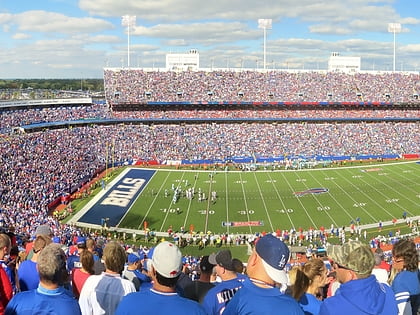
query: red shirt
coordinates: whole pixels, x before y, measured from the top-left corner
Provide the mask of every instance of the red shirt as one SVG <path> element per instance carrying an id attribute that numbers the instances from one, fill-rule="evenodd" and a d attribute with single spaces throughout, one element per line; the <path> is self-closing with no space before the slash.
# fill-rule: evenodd
<path id="1" fill-rule="evenodd" d="M 10 281 L 4 269 L 0 266 L 0 314 L 4 314 L 5 309 L 8 303 L 12 297 L 13 295 L 13 289 Z"/>
<path id="2" fill-rule="evenodd" d="M 80 293 L 84 284 L 87 279 L 91 274 L 84 272 L 80 269 L 76 268 L 72 270 L 72 284 L 73 292 L 76 298 L 78 299 L 80 295 Z"/>

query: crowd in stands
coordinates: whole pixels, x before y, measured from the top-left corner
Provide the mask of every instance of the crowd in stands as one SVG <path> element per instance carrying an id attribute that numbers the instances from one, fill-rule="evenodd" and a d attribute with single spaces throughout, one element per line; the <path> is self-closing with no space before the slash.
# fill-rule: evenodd
<path id="1" fill-rule="evenodd" d="M 214 118 L 219 119 L 238 119 L 242 118 L 253 119 L 253 118 L 276 119 L 290 118 L 295 119 L 338 119 L 361 118 L 372 118 L 376 119 L 393 118 L 416 118 L 420 117 L 420 109 L 383 109 L 379 110 L 365 109 L 343 109 L 339 110 L 335 109 L 308 109 L 304 110 L 298 109 L 266 109 L 262 108 L 244 109 L 227 109 L 223 110 L 215 108 L 216 109 L 205 109 L 175 110 L 171 109 L 165 110 L 147 110 L 125 111 L 113 111 L 112 113 L 114 118 L 153 119 L 210 119 Z"/>
<path id="2" fill-rule="evenodd" d="M 271 157 L 289 155 L 339 155 L 420 153 L 419 122 L 331 123 L 287 123 L 279 124 L 261 123 L 225 124 L 203 123 L 190 125 L 176 124 L 90 126 L 48 130 L 26 134 L 14 134 L 9 132 L 11 128 L 31 123 L 59 121 L 89 118 L 176 118 L 255 117 L 305 117 L 309 114 L 313 117 L 364 117 L 368 115 L 375 117 L 419 117 L 419 110 L 338 110 L 250 111 L 232 110 L 196 111 L 186 110 L 122 112 L 110 112 L 106 106 L 95 105 L 85 107 L 4 111 L 0 112 L 0 227 L 12 229 L 19 235 L 36 236 L 39 225 L 47 224 L 51 230 L 50 237 L 52 242 L 68 246 L 65 258 L 60 248 L 46 241 L 38 249 L 38 242 L 34 248 L 40 255 L 34 255 L 45 268 L 39 270 L 40 286 L 38 292 L 46 303 L 59 308 L 60 303 L 66 303 L 69 314 L 78 314 L 79 308 L 67 295 L 62 287 L 69 284 L 68 280 L 56 277 L 63 272 L 63 260 L 81 253 L 83 246 L 87 248 L 85 237 L 95 238 L 96 243 L 111 244 L 106 251 L 104 246 L 96 247 L 96 255 L 104 250 L 105 254 L 101 277 L 88 280 L 90 292 L 82 289 L 77 292 L 82 296 L 82 314 L 86 314 L 91 310 L 102 311 L 103 305 L 91 304 L 96 293 L 104 300 L 103 292 L 97 289 L 100 283 L 116 278 L 122 273 L 121 262 L 131 262 L 114 241 L 94 234 L 84 234 L 75 227 L 62 224 L 48 214 L 51 201 L 94 177 L 110 157 L 123 163 L 134 160 L 225 159 L 232 157 Z M 382 77 L 370 85 L 382 87 L 379 95 L 368 89 L 370 76 L 359 75 L 356 82 L 337 74 L 328 74 L 328 83 L 322 83 L 318 74 L 301 74 L 221 73 L 194 73 L 146 74 L 141 72 L 128 75 L 128 81 L 120 82 L 113 71 L 105 76 L 115 86 L 109 98 L 118 97 L 124 101 L 142 102 L 144 90 L 150 91 L 152 85 L 161 89 L 152 90 L 154 100 L 179 100 L 173 93 L 183 87 L 183 95 L 187 95 L 187 86 L 177 85 L 190 80 L 206 84 L 194 84 L 196 91 L 188 96 L 197 101 L 211 89 L 214 97 L 235 98 L 239 89 L 252 92 L 252 100 L 263 100 L 267 90 L 278 88 L 278 81 L 291 83 L 274 92 L 276 97 L 286 95 L 293 101 L 298 93 L 322 100 L 322 88 L 317 93 L 306 87 L 317 82 L 328 85 L 332 95 L 341 95 L 347 101 L 352 99 L 355 89 L 371 100 L 380 100 L 384 91 L 396 96 L 396 84 L 407 84 L 408 93 L 403 88 L 396 101 L 406 101 L 412 98 L 414 89 L 418 89 L 416 78 L 395 74 L 390 77 Z M 10 278 L 10 292 L 0 291 L 0 314 L 19 314 L 35 306 L 40 296 L 19 295 L 19 279 Z M 180 263 L 167 261 L 163 262 L 156 260 L 152 266 L 142 259 L 132 260 L 148 272 L 154 267 L 167 279 L 158 287 L 173 297 L 176 282 L 181 274 Z M 2 270 L 14 265 L 5 259 L 17 258 L 16 253 L 11 254 L 15 239 L 8 240 L 1 234 L 0 239 Z M 252 275 L 259 276 L 264 265 L 261 260 L 269 260 L 266 250 L 262 248 L 260 252 L 252 254 Z M 119 298 L 136 290 L 135 286 L 119 280 L 118 285 L 124 287 L 124 293 L 112 291 L 112 314 L 119 303 Z M 357 267 L 335 257 L 335 270 L 342 269 L 358 278 Z M 233 272 L 232 258 L 224 261 L 212 257 L 213 267 Z M 262 285 L 273 289 L 279 284 L 275 277 L 265 275 Z M 404 258 L 412 273 L 412 262 L 405 253 L 397 252 L 395 263 L 401 263 Z M 420 287 L 413 285 L 409 294 L 404 290 L 404 308 L 411 295 L 420 295 Z M 250 280 L 244 277 L 244 288 L 234 287 L 235 291 L 253 288 Z M 128 314 L 131 308 L 124 302 L 116 314 Z M 182 304 L 198 314 L 205 314 L 201 309 L 190 303 Z M 135 84 L 139 95 L 131 95 L 125 88 L 133 89 L 131 84 Z M 179 252 L 170 248 L 171 257 L 179 258 Z M 397 293 L 402 291 L 399 279 L 394 286 Z M 60 295 L 61 299 L 49 300 L 48 294 Z M 157 284 L 161 281 L 155 274 L 149 275 Z M 388 314 L 406 314 L 393 308 Z M 1 273 L 2 290 L 8 287 Z M 294 297 L 301 303 L 302 292 Z M 232 305 L 227 313 L 236 314 Z M 301 314 L 300 308 L 293 308 L 296 314 Z M 110 256 L 120 258 L 107 262 Z M 398 276 L 396 271 L 390 279 L 394 280 Z M 392 301 L 388 304 L 395 308 L 397 304 Z M 171 83 L 166 82 L 166 76 L 170 76 Z M 216 82 L 223 82 L 223 86 L 216 86 Z M 146 301 L 152 302 L 152 297 L 146 297 Z M 239 308 L 240 301 L 232 304 Z M 17 297 L 8 304 L 13 295 Z M 276 240 L 285 238 L 276 235 Z M 164 246 L 174 247 L 166 242 Z M 140 258 L 144 251 L 137 253 Z M 319 283 L 327 281 L 323 277 Z M 150 82 L 142 87 L 143 82 Z"/>
<path id="3" fill-rule="evenodd" d="M 161 314 L 184 314 L 188 309 L 188 314 L 270 314 L 282 307 L 288 314 L 311 315 L 335 314 L 339 311 L 344 314 L 362 314 L 417 315 L 420 310 L 419 252 L 414 240 L 406 238 L 397 239 L 386 252 L 379 246 L 370 246 L 354 237 L 340 245 L 326 244 L 322 253 L 316 251 L 307 253 L 304 261 L 292 263 L 287 240 L 275 233 L 257 234 L 247 240 L 249 258 L 246 264 L 232 256 L 231 248 L 226 245 L 215 246 L 212 255 L 202 257 L 184 256 L 176 242 L 161 239 L 150 247 L 131 245 L 121 240 L 73 229 L 59 231 L 48 224 L 38 224 L 32 233 L 33 239 L 18 239 L 13 232 L 0 233 L 0 314 L 50 314 L 59 311 L 63 314 L 137 314 L 139 310 Z"/>
<path id="4" fill-rule="evenodd" d="M 45 215 L 47 205 L 58 196 L 91 179 L 104 165 L 107 158 L 111 156 L 115 161 L 126 162 L 137 160 L 157 160 L 161 162 L 168 160 L 195 159 L 228 159 L 234 157 L 280 157 L 286 155 L 326 156 L 367 154 L 371 155 L 419 153 L 420 136 L 417 123 L 400 123 L 353 123 L 339 124 L 321 123 L 317 124 L 303 123 L 271 124 L 220 124 L 168 125 L 121 125 L 80 127 L 14 135 L 1 138 L 0 144 L 2 172 L 0 174 L 0 208 L 4 210 L 0 214 L 2 219 L 15 226 L 30 227 L 35 217 Z"/>
<path id="5" fill-rule="evenodd" d="M 4 110 L 0 111 L 0 133 L 10 132 L 14 128 L 31 124 L 50 122 L 54 122 L 74 120 L 85 119 L 98 119 L 111 118 L 111 114 L 106 105 L 93 104 L 90 106 L 82 106 L 56 107 L 32 108 L 26 109 Z"/>
<path id="6" fill-rule="evenodd" d="M 304 109 L 258 108 L 253 107 L 249 108 L 230 108 L 220 109 L 220 107 L 208 108 L 196 108 L 188 109 L 171 107 L 167 109 L 155 108 L 143 108 L 131 111 L 112 111 L 105 105 L 93 104 L 90 106 L 79 106 L 46 108 L 34 108 L 14 110 L 4 110 L 0 111 L 0 133 L 5 133 L 10 132 L 17 127 L 33 124 L 51 122 L 59 122 L 86 119 L 196 119 L 239 119 L 243 118 L 248 119 L 282 119 L 286 118 L 297 119 L 332 119 L 371 118 L 375 119 L 400 118 L 416 118 L 420 117 L 420 109 L 416 108 L 394 109 L 376 109 L 368 108 L 350 109 L 346 108 L 338 109 L 334 109 L 330 108 L 326 109 L 314 108 Z"/>
<path id="7" fill-rule="evenodd" d="M 105 69 L 104 78 L 106 98 L 111 104 L 126 103 L 144 103 L 149 101 L 162 102 L 244 102 L 306 102 L 376 102 L 419 103 L 420 78 L 418 74 L 396 73 L 389 73 L 375 74 L 367 73 L 347 74 L 336 72 L 323 73 L 319 72 L 290 72 L 270 71 L 266 72 L 248 71 L 237 72 L 231 71 L 157 72 L 159 71 L 148 72 L 136 69 Z"/>

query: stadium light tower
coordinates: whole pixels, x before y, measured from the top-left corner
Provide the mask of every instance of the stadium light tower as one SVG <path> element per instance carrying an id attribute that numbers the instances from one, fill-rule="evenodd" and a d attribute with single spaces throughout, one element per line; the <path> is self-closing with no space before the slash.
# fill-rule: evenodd
<path id="1" fill-rule="evenodd" d="M 395 73 L 396 65 L 396 33 L 400 33 L 401 31 L 401 24 L 399 23 L 388 23 L 388 32 L 393 33 L 393 70 Z"/>
<path id="2" fill-rule="evenodd" d="M 263 29 L 264 33 L 263 53 L 263 68 L 266 69 L 266 30 L 268 29 L 272 29 L 272 19 L 259 19 L 258 22 L 258 28 Z"/>
<path id="3" fill-rule="evenodd" d="M 126 27 L 127 29 L 127 67 L 130 68 L 130 28 L 131 28 L 135 25 L 136 21 L 136 16 L 135 16 L 126 15 L 122 16 L 122 26 Z"/>

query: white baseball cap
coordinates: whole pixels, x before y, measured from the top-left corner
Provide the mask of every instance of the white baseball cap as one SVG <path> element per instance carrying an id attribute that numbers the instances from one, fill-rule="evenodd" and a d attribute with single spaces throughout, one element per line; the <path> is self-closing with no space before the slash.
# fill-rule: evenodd
<path id="1" fill-rule="evenodd" d="M 152 264 L 154 268 L 158 273 L 164 277 L 169 278 L 175 278 L 181 273 L 182 269 L 182 254 L 178 247 L 172 243 L 165 241 L 157 245 L 154 249 L 152 259 Z"/>

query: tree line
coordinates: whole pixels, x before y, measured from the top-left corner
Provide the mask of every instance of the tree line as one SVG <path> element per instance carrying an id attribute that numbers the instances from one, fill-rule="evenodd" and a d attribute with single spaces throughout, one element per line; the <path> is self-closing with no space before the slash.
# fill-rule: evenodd
<path id="1" fill-rule="evenodd" d="M 104 90 L 104 83 L 103 79 L 0 79 L 0 89 L 32 89 L 55 90 L 64 90 L 77 91 L 81 90 L 84 91 L 99 92 Z"/>

